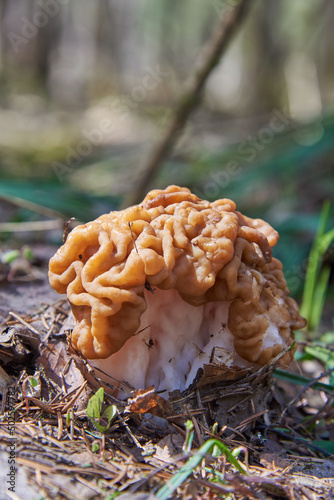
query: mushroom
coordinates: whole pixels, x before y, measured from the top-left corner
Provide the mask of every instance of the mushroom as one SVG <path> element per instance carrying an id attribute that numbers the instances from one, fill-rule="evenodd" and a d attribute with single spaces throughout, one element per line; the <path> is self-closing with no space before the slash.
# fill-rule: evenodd
<path id="1" fill-rule="evenodd" d="M 280 236 L 269 224 L 260 219 L 251 219 L 236 211 L 235 203 L 227 198 L 211 202 L 199 198 L 188 189 L 172 185 L 165 189 L 150 191 L 141 204 L 100 216 L 94 221 L 76 227 L 69 235 L 65 243 L 50 260 L 49 277 L 52 286 L 58 293 L 66 293 L 76 321 L 71 337 L 73 345 L 94 365 L 119 381 L 125 381 L 137 389 L 152 386 L 161 391 L 184 390 L 194 379 L 199 368 L 210 361 L 213 350 L 219 348 L 226 365 L 244 367 L 264 365 L 282 351 L 292 345 L 294 339 L 293 330 L 304 327 L 306 321 L 300 317 L 296 302 L 290 297 L 280 261 L 272 257 L 272 248 Z M 294 353 L 292 349 L 280 358 L 280 364 L 290 364 Z"/>

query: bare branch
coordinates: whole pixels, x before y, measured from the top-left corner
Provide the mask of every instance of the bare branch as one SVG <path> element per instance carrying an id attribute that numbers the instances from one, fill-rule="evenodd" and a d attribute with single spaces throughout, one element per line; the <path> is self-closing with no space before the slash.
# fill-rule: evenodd
<path id="1" fill-rule="evenodd" d="M 226 50 L 233 36 L 241 25 L 247 14 L 250 6 L 253 0 L 241 0 L 237 6 L 222 17 L 218 24 L 214 29 L 211 36 L 203 50 L 198 67 L 185 85 L 185 89 L 181 98 L 161 140 L 154 146 L 136 190 L 130 195 L 126 201 L 126 206 L 138 203 L 142 200 L 146 193 L 149 184 L 176 141 L 179 132 L 184 126 L 192 111 L 199 105 L 203 88 L 208 77 Z"/>

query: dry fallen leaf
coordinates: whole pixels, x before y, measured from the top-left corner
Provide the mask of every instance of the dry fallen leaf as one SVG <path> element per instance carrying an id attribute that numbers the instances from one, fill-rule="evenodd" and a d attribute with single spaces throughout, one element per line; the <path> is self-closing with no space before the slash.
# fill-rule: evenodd
<path id="1" fill-rule="evenodd" d="M 175 455 L 179 454 L 182 450 L 183 441 L 184 441 L 183 437 L 178 433 L 174 434 L 169 434 L 164 438 L 159 441 L 155 446 L 155 452 L 153 456 L 155 459 L 165 463 L 175 463 Z"/>
<path id="2" fill-rule="evenodd" d="M 229 367 L 224 364 L 218 365 L 213 363 L 204 365 L 203 369 L 203 373 L 201 377 L 197 383 L 197 388 L 228 381 L 229 382 L 238 380 L 247 375 L 251 370 L 248 368 L 243 369 L 235 366 Z"/>
<path id="3" fill-rule="evenodd" d="M 37 359 L 36 364 L 38 368 L 43 368 L 43 371 L 46 377 L 61 388 L 65 388 L 66 392 L 70 392 L 81 387 L 85 380 L 83 372 L 77 365 L 78 362 L 83 364 L 83 361 L 79 358 L 75 360 L 75 356 L 69 355 L 67 347 L 62 341 L 55 341 L 57 342 L 47 344 L 43 349 L 39 358 Z"/>
<path id="4" fill-rule="evenodd" d="M 159 417 L 164 418 L 173 415 L 173 408 L 169 403 L 156 393 L 154 388 L 155 387 L 151 386 L 147 389 L 141 389 L 134 392 L 134 397 L 128 400 L 129 404 L 127 409 L 131 412 L 142 414 L 149 413 Z"/>
<path id="5" fill-rule="evenodd" d="M 3 393 L 7 390 L 9 386 L 13 385 L 14 381 L 0 366 L 0 394 L 3 395 Z"/>

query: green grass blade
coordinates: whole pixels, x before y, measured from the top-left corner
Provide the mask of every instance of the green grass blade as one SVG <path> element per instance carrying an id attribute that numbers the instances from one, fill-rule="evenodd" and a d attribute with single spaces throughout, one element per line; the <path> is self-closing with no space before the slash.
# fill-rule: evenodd
<path id="1" fill-rule="evenodd" d="M 323 256 L 331 244 L 334 240 L 334 229 L 332 229 L 322 236 L 321 239 L 320 243 L 322 251 L 322 254 Z"/>
<path id="2" fill-rule="evenodd" d="M 314 331 L 318 330 L 321 320 L 323 309 L 325 302 L 326 296 L 329 280 L 331 270 L 329 266 L 325 266 L 322 270 L 314 292 L 313 306 L 310 312 L 310 316 L 308 320 L 309 330 Z"/>
<path id="3" fill-rule="evenodd" d="M 316 236 L 314 241 L 309 255 L 308 264 L 306 272 L 304 290 L 302 303 L 301 310 L 301 314 L 307 317 L 308 313 L 312 307 L 314 291 L 319 270 L 320 266 L 320 261 L 321 249 L 320 240 L 324 233 L 326 226 L 328 218 L 329 210 L 329 202 L 326 201 L 323 206 L 317 231 Z"/>
<path id="4" fill-rule="evenodd" d="M 329 215 L 330 207 L 331 204 L 329 200 L 325 200 L 323 204 L 322 210 L 320 218 L 319 224 L 316 235 L 316 238 L 320 237 L 325 234 L 328 219 Z"/>
<path id="5" fill-rule="evenodd" d="M 311 331 L 317 328 L 318 324 L 313 323 L 313 310 L 316 304 L 316 300 L 315 296 L 318 283 L 322 258 L 332 242 L 334 238 L 334 229 L 326 233 L 325 232 L 329 214 L 330 204 L 328 200 L 323 205 L 318 228 L 315 239 L 310 252 L 308 262 L 306 273 L 302 303 L 300 310 L 302 315 L 308 320 L 308 329 Z M 315 318 L 319 318 L 319 310 L 321 317 L 322 309 L 320 310 L 318 306 Z"/>
<path id="6" fill-rule="evenodd" d="M 295 374 L 290 373 L 280 369 L 275 369 L 273 373 L 274 377 L 279 379 L 288 381 L 295 384 L 304 386 L 312 383 L 312 379 Z M 334 385 L 321 383 L 322 382 L 317 382 L 312 385 L 313 389 L 330 391 L 334 391 Z"/>
<path id="7" fill-rule="evenodd" d="M 242 474 L 248 474 L 246 469 L 242 467 L 227 446 L 215 439 L 208 439 L 186 463 L 171 479 L 167 481 L 165 485 L 156 493 L 156 498 L 159 500 L 167 500 L 173 493 L 191 474 L 204 458 L 215 446 L 219 448 L 221 452 L 225 455 L 228 461 Z"/>
<path id="8" fill-rule="evenodd" d="M 318 440 L 314 440 L 316 441 L 312 441 L 312 445 L 316 448 L 330 455 L 334 455 L 334 442 L 332 441 Z"/>

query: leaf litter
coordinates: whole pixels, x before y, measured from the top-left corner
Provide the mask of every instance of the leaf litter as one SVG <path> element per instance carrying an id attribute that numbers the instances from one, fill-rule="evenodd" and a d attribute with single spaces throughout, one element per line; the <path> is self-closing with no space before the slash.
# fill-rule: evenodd
<path id="1" fill-rule="evenodd" d="M 16 393 L 15 410 L 16 465 L 24 473 L 26 481 L 46 498 L 73 499 L 117 498 L 158 499 L 171 498 L 236 499 L 331 499 L 334 494 L 334 433 L 333 386 L 329 383 L 331 372 L 314 373 L 311 378 L 304 372 L 302 363 L 294 366 L 290 377 L 288 372 L 275 371 L 275 362 L 258 370 L 240 369 L 226 371 L 225 365 L 206 365 L 187 392 L 174 391 L 167 402 L 153 389 L 134 391 L 129 401 L 121 401 L 116 398 L 112 379 L 109 384 L 100 380 L 98 370 L 93 370 L 82 356 L 75 352 L 68 339 L 64 327 L 69 311 L 66 301 L 57 301 L 51 305 L 43 304 L 37 313 L 24 315 L 11 312 L 0 327 L 0 387 L 2 395 L 2 407 L 0 425 L 0 448 L 6 454 L 12 437 L 8 431 L 8 392 L 13 385 Z M 303 388 L 292 382 L 294 377 L 304 384 Z"/>

